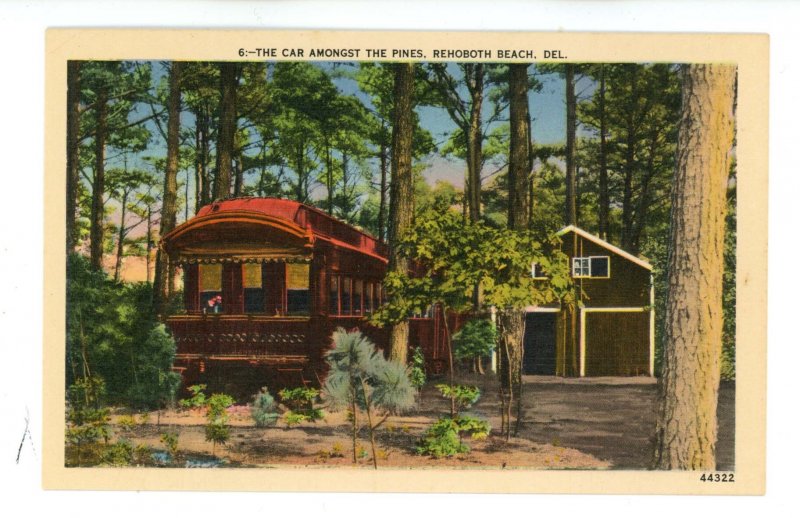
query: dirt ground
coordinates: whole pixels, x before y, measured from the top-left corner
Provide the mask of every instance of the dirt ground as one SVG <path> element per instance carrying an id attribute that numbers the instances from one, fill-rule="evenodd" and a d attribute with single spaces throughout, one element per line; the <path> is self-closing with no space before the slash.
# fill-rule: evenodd
<path id="1" fill-rule="evenodd" d="M 452 458 L 436 459 L 415 454 L 415 446 L 425 429 L 448 410 L 449 402 L 438 395 L 434 381 L 425 387 L 419 408 L 403 416 L 390 417 L 376 433 L 379 467 L 455 468 L 614 469 L 648 469 L 651 452 L 651 437 L 655 421 L 656 384 L 651 378 L 607 378 L 573 379 L 527 375 L 524 379 L 523 416 L 518 436 L 507 442 L 494 436 L 485 441 L 467 441 L 473 451 Z M 119 411 L 113 417 L 115 437 L 146 445 L 153 450 L 165 450 L 159 439 L 164 432 L 177 433 L 180 456 L 173 465 L 185 465 L 186 459 L 222 459 L 222 466 L 261 467 L 294 465 L 301 466 L 352 466 L 353 449 L 351 429 L 344 413 L 326 413 L 324 420 L 288 427 L 283 420 L 268 428 L 254 428 L 246 405 L 231 408 L 231 437 L 227 444 L 215 446 L 205 440 L 203 414 L 171 411 L 151 414 L 147 424 L 138 424 L 125 431 L 116 424 L 125 413 Z M 735 387 L 733 383 L 723 383 L 720 390 L 719 417 L 718 470 L 731 470 L 734 466 L 734 413 Z M 493 430 L 499 430 L 497 382 L 493 376 L 464 375 L 457 381 L 480 386 L 483 394 L 478 404 L 466 412 L 490 421 Z M 367 431 L 362 428 L 357 447 L 358 467 L 372 468 L 372 453 Z"/>

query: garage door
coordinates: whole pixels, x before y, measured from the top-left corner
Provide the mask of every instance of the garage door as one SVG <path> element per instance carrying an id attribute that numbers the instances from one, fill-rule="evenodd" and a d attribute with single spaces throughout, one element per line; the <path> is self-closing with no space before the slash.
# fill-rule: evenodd
<path id="1" fill-rule="evenodd" d="M 526 315 L 524 342 L 523 370 L 524 374 L 555 375 L 556 369 L 556 329 L 555 325 L 557 313 L 553 312 L 531 312 Z"/>
<path id="2" fill-rule="evenodd" d="M 649 374 L 649 312 L 585 312 L 585 343 L 586 351 L 585 374 L 589 376 L 632 376 Z"/>

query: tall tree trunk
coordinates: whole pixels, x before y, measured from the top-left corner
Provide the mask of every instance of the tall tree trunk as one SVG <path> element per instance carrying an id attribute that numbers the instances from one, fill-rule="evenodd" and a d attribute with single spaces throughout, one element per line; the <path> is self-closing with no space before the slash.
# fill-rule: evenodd
<path id="1" fill-rule="evenodd" d="M 196 166 L 197 173 L 195 190 L 196 192 L 195 213 L 202 207 L 210 202 L 210 185 L 208 169 L 209 151 L 209 144 L 210 140 L 209 131 L 209 124 L 208 107 L 204 105 L 195 112 L 196 122 L 197 161 Z"/>
<path id="2" fill-rule="evenodd" d="M 631 104 L 626 115 L 626 144 L 624 170 L 622 214 L 622 227 L 620 243 L 622 248 L 626 250 L 631 249 L 631 238 L 633 215 L 633 179 L 635 167 L 637 134 L 636 113 L 636 104 L 635 100 L 638 95 L 636 86 L 638 71 L 638 67 L 635 65 L 629 68 L 630 94 Z"/>
<path id="3" fill-rule="evenodd" d="M 151 282 L 151 265 L 152 243 L 152 206 L 148 206 L 147 213 L 147 224 L 146 237 L 147 241 L 146 246 L 146 280 L 148 284 Z"/>
<path id="4" fill-rule="evenodd" d="M 92 267 L 98 271 L 102 268 L 104 232 L 104 202 L 105 180 L 104 176 L 105 158 L 105 149 L 107 134 L 108 91 L 102 86 L 97 93 L 96 107 L 97 113 L 97 125 L 95 139 L 95 164 L 92 191 L 91 221 L 90 232 L 90 259 Z"/>
<path id="5" fill-rule="evenodd" d="M 467 135 L 468 141 L 467 149 L 468 153 L 469 197 L 468 203 L 469 207 L 469 220 L 475 222 L 480 219 L 481 189 L 481 171 L 483 162 L 481 114 L 483 103 L 484 79 L 484 68 L 482 64 L 475 64 L 471 70 L 471 77 L 466 78 L 471 98 L 470 118 Z"/>
<path id="6" fill-rule="evenodd" d="M 530 157 L 530 149 L 527 64 L 515 64 L 510 66 L 509 86 L 510 112 L 509 188 L 508 228 L 522 232 L 528 228 L 528 210 L 527 210 Z M 519 398 L 521 394 L 521 376 L 523 349 L 524 320 L 524 310 L 515 308 L 499 308 L 497 319 L 501 352 L 500 388 L 502 403 L 504 430 L 508 439 L 511 433 L 511 416 L 513 407 L 514 395 Z M 521 406 L 517 405 L 517 430 L 519 425 Z"/>
<path id="7" fill-rule="evenodd" d="M 378 222 L 378 236 L 379 240 L 384 241 L 386 238 L 386 209 L 387 187 L 388 153 L 388 149 L 385 144 L 381 144 L 380 151 L 380 186 L 379 199 Z"/>
<path id="8" fill-rule="evenodd" d="M 163 192 L 160 228 L 159 234 L 161 238 L 175 228 L 177 203 L 177 177 L 179 152 L 180 109 L 181 99 L 180 82 L 183 63 L 177 61 L 172 63 L 169 81 L 167 143 L 167 156 Z M 172 279 L 167 256 L 160 248 L 157 252 L 154 291 L 154 304 L 158 314 L 163 315 L 171 291 Z"/>
<path id="9" fill-rule="evenodd" d="M 331 146 L 329 141 L 326 137 L 325 146 L 326 181 L 327 195 L 327 211 L 329 215 L 333 215 L 334 198 L 333 169 L 331 151 Z"/>
<path id="10" fill-rule="evenodd" d="M 600 71 L 599 100 L 599 116 L 600 136 L 599 159 L 600 163 L 599 178 L 598 226 L 599 237 L 605 240 L 609 240 L 609 222 L 610 202 L 608 176 L 607 153 L 607 129 L 606 124 L 605 101 L 606 82 L 605 81 L 605 65 L 600 64 Z"/>
<path id="11" fill-rule="evenodd" d="M 682 106 L 677 149 L 677 164 L 673 189 L 667 301 L 665 315 L 665 345 L 663 374 L 659 386 L 659 403 L 654 464 L 657 469 L 683 469 L 716 470 L 715 450 L 717 437 L 717 408 L 723 321 L 722 301 L 723 257 L 727 186 L 734 128 L 733 103 L 736 69 L 728 65 L 690 65 L 685 70 L 682 89 Z"/>
<path id="12" fill-rule="evenodd" d="M 81 62 L 72 60 L 67 62 L 67 178 L 66 221 L 66 244 L 67 252 L 72 252 L 77 244 L 78 238 L 77 232 L 78 198 L 78 189 L 80 180 L 79 173 L 79 143 L 80 121 L 80 74 Z"/>
<path id="13" fill-rule="evenodd" d="M 399 238 L 412 227 L 414 211 L 414 188 L 412 164 L 413 108 L 414 66 L 410 63 L 399 63 L 395 65 L 394 92 L 394 119 L 393 123 L 390 212 L 390 229 L 389 242 L 390 246 L 389 271 L 407 273 L 409 265 L 407 259 L 400 256 L 396 247 Z M 392 326 L 390 337 L 391 359 L 406 364 L 408 343 L 409 325 L 406 320 Z"/>
<path id="14" fill-rule="evenodd" d="M 121 219 L 118 233 L 116 261 L 115 262 L 114 279 L 116 282 L 120 282 L 120 277 L 122 264 L 122 260 L 124 252 L 125 227 L 125 223 L 128 194 L 130 193 L 124 189 L 121 201 Z"/>
<path id="15" fill-rule="evenodd" d="M 565 94 L 566 106 L 566 186 L 565 221 L 566 225 L 577 225 L 576 200 L 576 176 L 575 153 L 576 123 L 576 105 L 574 71 L 574 64 L 565 64 L 565 76 L 566 90 Z"/>
<path id="16" fill-rule="evenodd" d="M 236 94 L 238 79 L 238 67 L 236 63 L 228 62 L 219 63 L 221 96 L 220 107 L 220 120 L 218 134 L 216 169 L 216 180 L 214 186 L 214 199 L 225 199 L 230 197 L 232 174 L 232 165 L 234 149 L 234 139 L 237 125 Z"/>

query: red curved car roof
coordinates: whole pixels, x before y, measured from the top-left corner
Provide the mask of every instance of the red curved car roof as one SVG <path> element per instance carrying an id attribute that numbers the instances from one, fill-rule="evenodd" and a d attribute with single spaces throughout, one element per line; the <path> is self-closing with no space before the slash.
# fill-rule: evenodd
<path id="1" fill-rule="evenodd" d="M 196 217 L 200 217 L 222 212 L 244 211 L 258 213 L 287 220 L 311 232 L 316 236 L 326 238 L 336 245 L 344 245 L 349 248 L 355 248 L 362 252 L 385 259 L 387 255 L 385 245 L 372 236 L 341 221 L 317 209 L 293 200 L 270 198 L 234 198 L 209 204 L 199 210 Z"/>

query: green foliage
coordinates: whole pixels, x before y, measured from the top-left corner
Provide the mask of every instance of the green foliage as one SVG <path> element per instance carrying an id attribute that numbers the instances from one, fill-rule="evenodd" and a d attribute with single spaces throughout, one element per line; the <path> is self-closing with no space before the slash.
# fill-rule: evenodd
<path id="1" fill-rule="evenodd" d="M 253 402 L 251 408 L 251 416 L 257 427 L 266 427 L 275 423 L 278 417 L 277 406 L 274 399 L 265 386 L 260 391 L 260 392 L 254 395 Z"/>
<path id="2" fill-rule="evenodd" d="M 225 444 L 230 436 L 230 429 L 228 423 L 228 417 L 227 408 L 234 403 L 234 399 L 230 396 L 226 394 L 214 394 L 207 399 L 207 423 L 205 427 L 205 435 L 206 441 L 211 441 L 215 447 L 218 444 Z"/>
<path id="3" fill-rule="evenodd" d="M 427 380 L 425 360 L 423 351 L 421 347 L 414 347 L 411 358 L 411 366 L 409 375 L 409 379 L 412 385 L 419 392 L 425 384 Z"/>
<path id="4" fill-rule="evenodd" d="M 323 418 L 323 413 L 320 409 L 314 408 L 314 402 L 321 392 L 318 389 L 305 387 L 298 387 L 296 388 L 285 388 L 280 390 L 278 394 L 282 403 L 291 410 L 284 415 L 288 425 L 297 424 L 304 421 L 313 421 Z"/>
<path id="5" fill-rule="evenodd" d="M 325 354 L 330 370 L 329 375 L 322 389 L 326 400 L 333 408 L 345 408 L 355 403 L 363 410 L 378 408 L 391 413 L 403 411 L 411 407 L 414 402 L 414 389 L 409 380 L 407 368 L 403 365 L 386 360 L 381 352 L 377 350 L 372 342 L 358 331 L 348 332 L 339 327 L 333 334 L 334 347 Z"/>
<path id="6" fill-rule="evenodd" d="M 192 393 L 191 397 L 179 400 L 179 405 L 185 409 L 196 409 L 205 407 L 207 403 L 205 392 L 207 386 L 203 384 L 188 386 L 188 390 Z"/>
<path id="7" fill-rule="evenodd" d="M 468 322 L 453 336 L 454 354 L 455 358 L 460 359 L 467 359 L 479 357 L 484 357 L 490 355 L 494 349 L 497 338 L 497 332 L 492 322 L 486 319 L 476 319 Z"/>
<path id="8" fill-rule="evenodd" d="M 330 369 L 323 390 L 324 398 L 332 408 L 351 408 L 353 435 L 357 433 L 356 407 L 366 411 L 373 453 L 373 462 L 377 470 L 377 458 L 374 432 L 390 413 L 398 413 L 413 406 L 415 390 L 409 379 L 409 372 L 406 366 L 397 362 L 387 360 L 369 339 L 358 331 L 348 332 L 339 327 L 333 334 L 333 348 L 326 353 L 326 359 Z M 378 423 L 373 420 L 373 414 L 379 410 L 386 414 Z"/>
<path id="9" fill-rule="evenodd" d="M 134 456 L 134 447 L 132 443 L 126 440 L 122 439 L 105 448 L 101 454 L 100 463 L 104 465 L 119 467 L 122 466 L 128 466 L 132 463 Z"/>
<path id="10" fill-rule="evenodd" d="M 173 458 L 177 455 L 178 450 L 179 434 L 172 432 L 166 432 L 161 435 L 160 439 L 160 443 L 164 445 L 167 449 L 167 450 Z"/>
<path id="11" fill-rule="evenodd" d="M 474 386 L 457 385 L 437 384 L 436 388 L 441 392 L 442 396 L 448 399 L 454 399 L 457 405 L 457 410 L 469 408 L 479 400 L 481 393 L 479 388 Z"/>
<path id="12" fill-rule="evenodd" d="M 438 206 L 420 215 L 413 228 L 402 237 L 396 245 L 399 253 L 413 261 L 417 267 L 417 275 L 411 276 L 401 273 L 391 273 L 385 278 L 384 285 L 389 302 L 373 315 L 372 321 L 380 325 L 393 324 L 423 311 L 431 305 L 438 304 L 450 310 L 463 311 L 471 308 L 474 286 L 481 284 L 484 295 L 484 303 L 502 308 L 545 304 L 559 299 L 568 300 L 572 295 L 572 282 L 566 257 L 557 247 L 557 239 L 543 243 L 530 233 L 490 227 L 482 222 L 471 223 L 449 207 Z M 533 280 L 529 274 L 532 261 L 538 263 L 547 275 L 547 280 Z"/>
<path id="13" fill-rule="evenodd" d="M 78 254 L 70 254 L 67 266 L 67 337 L 66 365 L 67 383 L 71 384 L 77 379 L 90 373 L 103 379 L 106 387 L 106 396 L 109 402 L 139 408 L 152 408 L 162 406 L 172 399 L 181 377 L 171 370 L 175 353 L 175 344 L 165 328 L 153 314 L 151 301 L 152 289 L 148 283 L 124 284 L 112 282 L 103 273 L 91 269 L 88 259 Z"/>
<path id="14" fill-rule="evenodd" d="M 136 425 L 136 421 L 133 416 L 121 416 L 117 422 L 117 426 L 122 430 L 127 432 L 132 430 Z"/>
<path id="15" fill-rule="evenodd" d="M 467 416 L 462 416 L 455 418 L 442 417 L 428 429 L 416 450 L 419 455 L 428 455 L 438 458 L 446 457 L 469 452 L 470 448 L 462 439 L 468 436 L 474 440 L 482 440 L 489 436 L 490 427 L 488 422 Z"/>
<path id="16" fill-rule="evenodd" d="M 105 385 L 102 379 L 98 377 L 80 378 L 68 388 L 66 441 L 78 448 L 79 459 L 83 445 L 96 443 L 100 439 L 107 441 L 110 436 L 109 417 L 109 410 L 102 406 L 105 390 Z"/>

